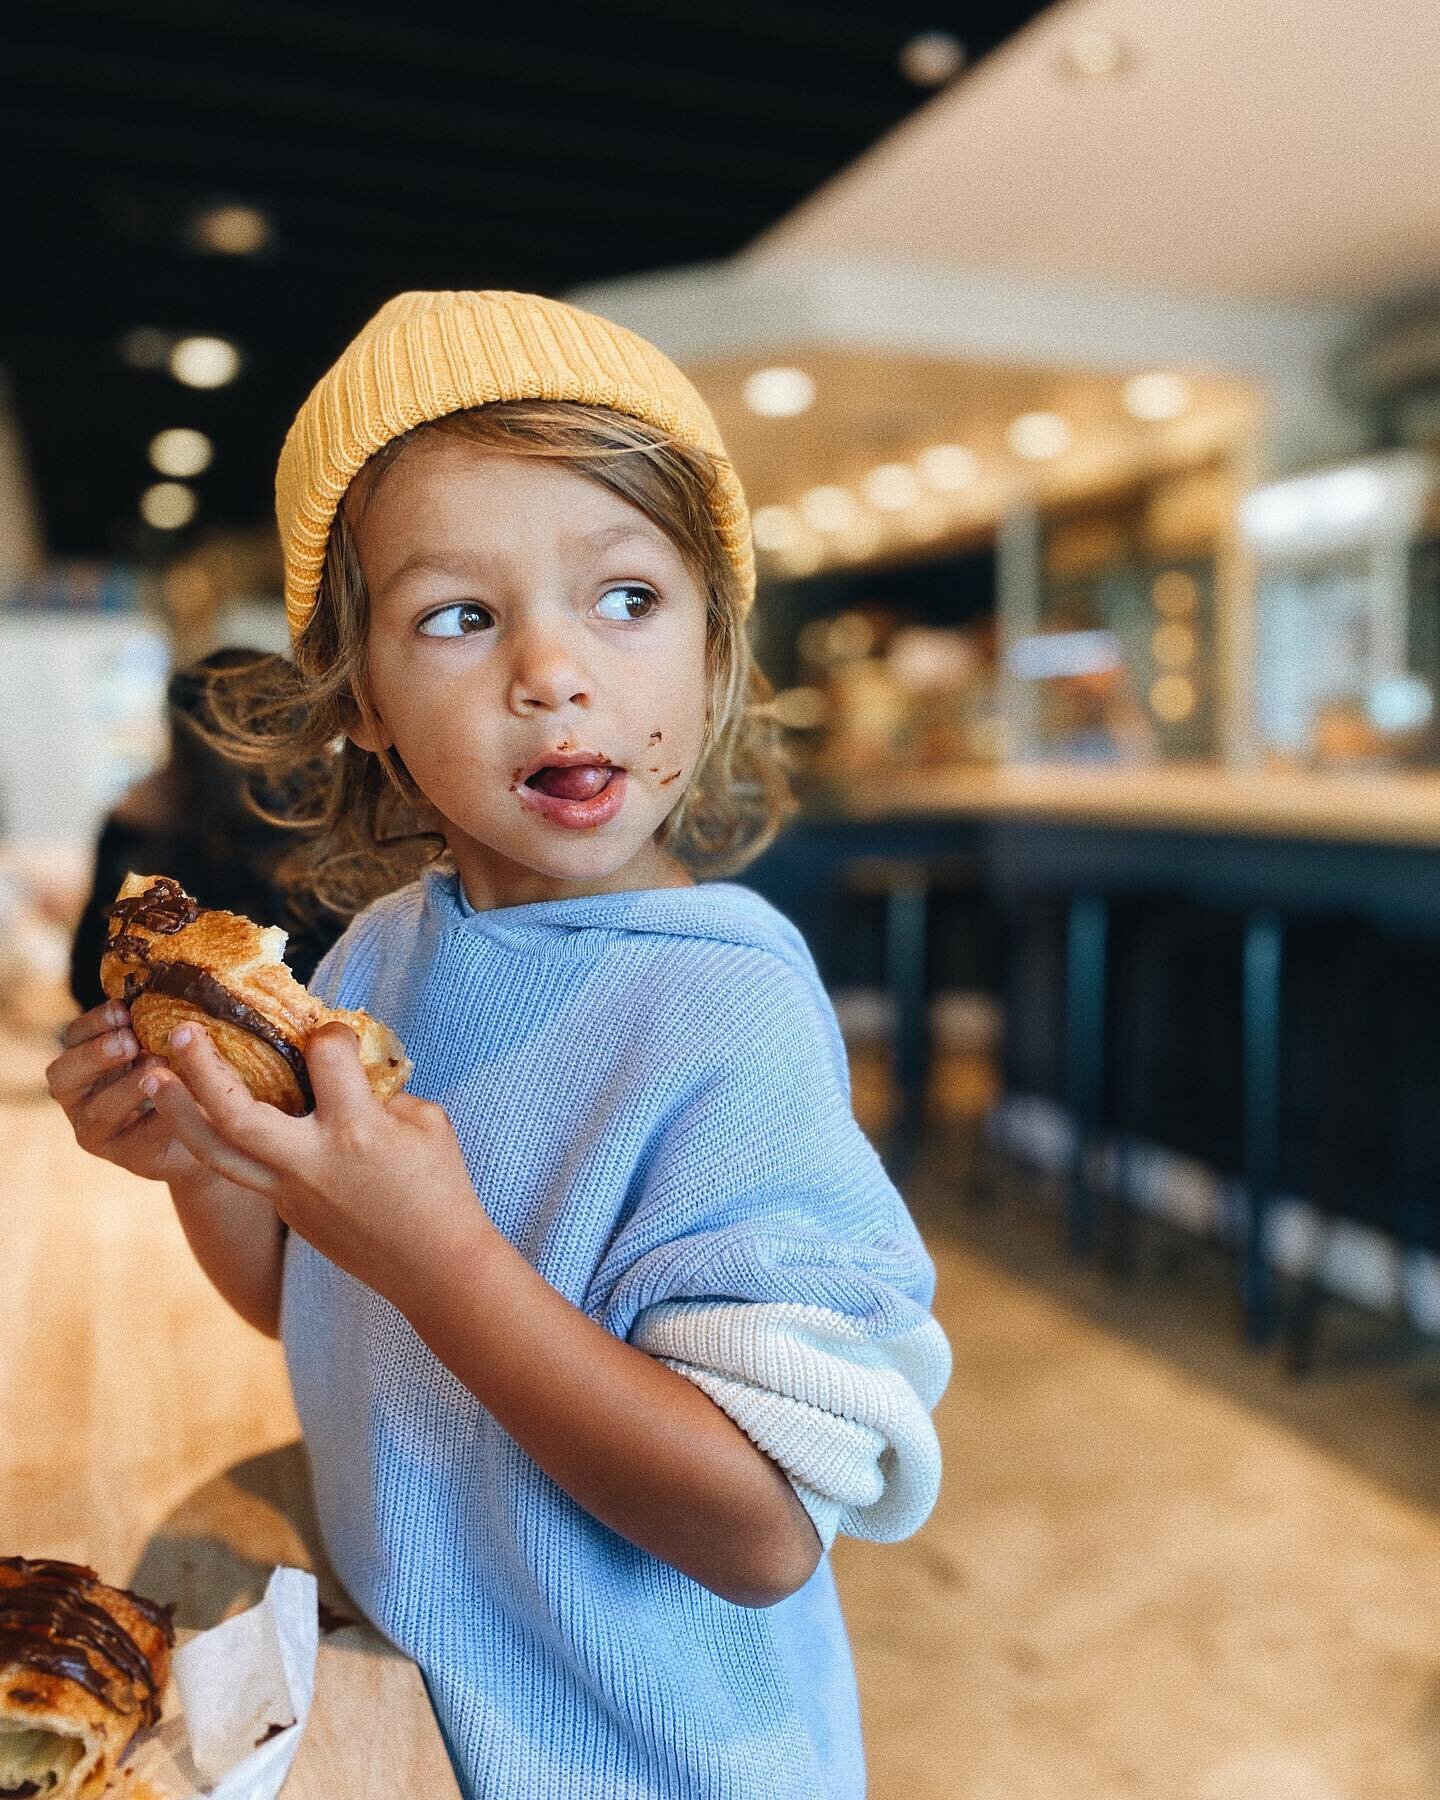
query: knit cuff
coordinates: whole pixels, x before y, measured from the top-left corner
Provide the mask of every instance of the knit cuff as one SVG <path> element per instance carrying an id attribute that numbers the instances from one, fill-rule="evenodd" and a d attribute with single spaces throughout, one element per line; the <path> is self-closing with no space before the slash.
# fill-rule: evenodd
<path id="1" fill-rule="evenodd" d="M 795 1303 L 669 1302 L 650 1308 L 637 1319 L 630 1340 L 699 1386 L 786 1472 L 827 1548 L 839 1531 L 873 1541 L 895 1541 L 917 1530 L 934 1506 L 940 1479 L 939 1447 L 929 1413 L 948 1380 L 951 1353 L 939 1325 L 928 1316 L 910 1332 L 887 1338 L 867 1337 L 855 1321 L 825 1308 Z"/>

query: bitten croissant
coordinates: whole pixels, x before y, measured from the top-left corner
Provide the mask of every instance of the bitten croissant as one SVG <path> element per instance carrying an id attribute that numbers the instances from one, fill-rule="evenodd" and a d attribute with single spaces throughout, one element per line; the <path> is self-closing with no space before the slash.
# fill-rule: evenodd
<path id="1" fill-rule="evenodd" d="M 0 1796 L 44 1796 L 46 1800 L 95 1800 L 107 1790 L 135 1733 L 157 1722 L 174 1638 L 171 1608 L 101 1583 L 95 1571 L 74 1563 L 16 1558 L 0 1559 Z"/>
<path id="2" fill-rule="evenodd" d="M 127 1002 L 134 1034 L 144 1051 L 166 1057 L 169 1032 L 183 1022 L 200 1022 L 255 1097 L 297 1117 L 314 1109 L 314 1099 L 303 1051 L 311 1033 L 334 1019 L 345 1023 L 359 1039 L 361 1062 L 374 1093 L 384 1101 L 403 1088 L 413 1069 L 402 1044 L 387 1026 L 364 1012 L 331 1008 L 310 994 L 281 961 L 287 934 L 279 927 L 262 927 L 240 914 L 204 907 L 170 877 L 129 873 L 108 911 L 109 935 L 99 970 L 105 994 Z"/>

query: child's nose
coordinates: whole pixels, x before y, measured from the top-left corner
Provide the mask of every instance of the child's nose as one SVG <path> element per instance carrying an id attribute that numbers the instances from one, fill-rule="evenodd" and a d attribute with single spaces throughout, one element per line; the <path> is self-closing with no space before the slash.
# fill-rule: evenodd
<path id="1" fill-rule="evenodd" d="M 532 629 L 515 639 L 513 669 L 508 698 L 509 709 L 519 717 L 559 709 L 567 705 L 586 706 L 591 698 L 590 682 L 577 657 L 560 632 Z"/>

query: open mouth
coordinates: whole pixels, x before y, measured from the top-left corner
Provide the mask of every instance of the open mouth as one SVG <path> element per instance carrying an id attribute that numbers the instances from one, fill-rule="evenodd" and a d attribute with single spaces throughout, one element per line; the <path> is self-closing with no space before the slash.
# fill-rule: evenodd
<path id="1" fill-rule="evenodd" d="M 524 806 L 553 824 L 572 829 L 593 829 L 606 823 L 619 812 L 625 801 L 626 771 L 598 753 L 555 752 L 553 757 L 526 771 L 518 771 L 514 791 Z"/>
<path id="2" fill-rule="evenodd" d="M 601 794 L 620 771 L 611 765 L 585 763 L 571 766 L 545 765 L 526 778 L 525 785 L 533 790 L 560 799 L 574 801 L 589 801 Z"/>

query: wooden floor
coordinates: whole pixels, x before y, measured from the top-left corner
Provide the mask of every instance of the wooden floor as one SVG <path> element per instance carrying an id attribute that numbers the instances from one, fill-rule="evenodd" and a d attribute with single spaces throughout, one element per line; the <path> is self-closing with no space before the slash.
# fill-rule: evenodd
<path id="1" fill-rule="evenodd" d="M 835 1555 L 858 1661 L 875 1800 L 1416 1800 L 1440 1794 L 1440 1515 L 1334 1449 L 1012 1273 L 937 1227 L 930 1234 L 940 1273 L 938 1309 L 956 1350 L 956 1377 L 938 1415 L 948 1474 L 937 1514 L 912 1541 L 886 1548 L 843 1542 Z M 296 1478 L 295 1421 L 279 1350 L 229 1314 L 192 1263 L 163 1192 L 77 1153 L 61 1114 L 42 1097 L 43 1042 L 0 1035 L 0 1258 L 7 1302 L 0 1318 L 0 1549 L 98 1561 L 107 1576 L 180 1584 L 183 1610 L 205 1610 L 182 1586 L 200 1548 L 214 1560 L 211 1497 L 220 1486 L 233 1524 L 214 1586 L 247 1595 L 270 1564 L 302 1555 L 301 1502 L 282 1503 Z"/>

